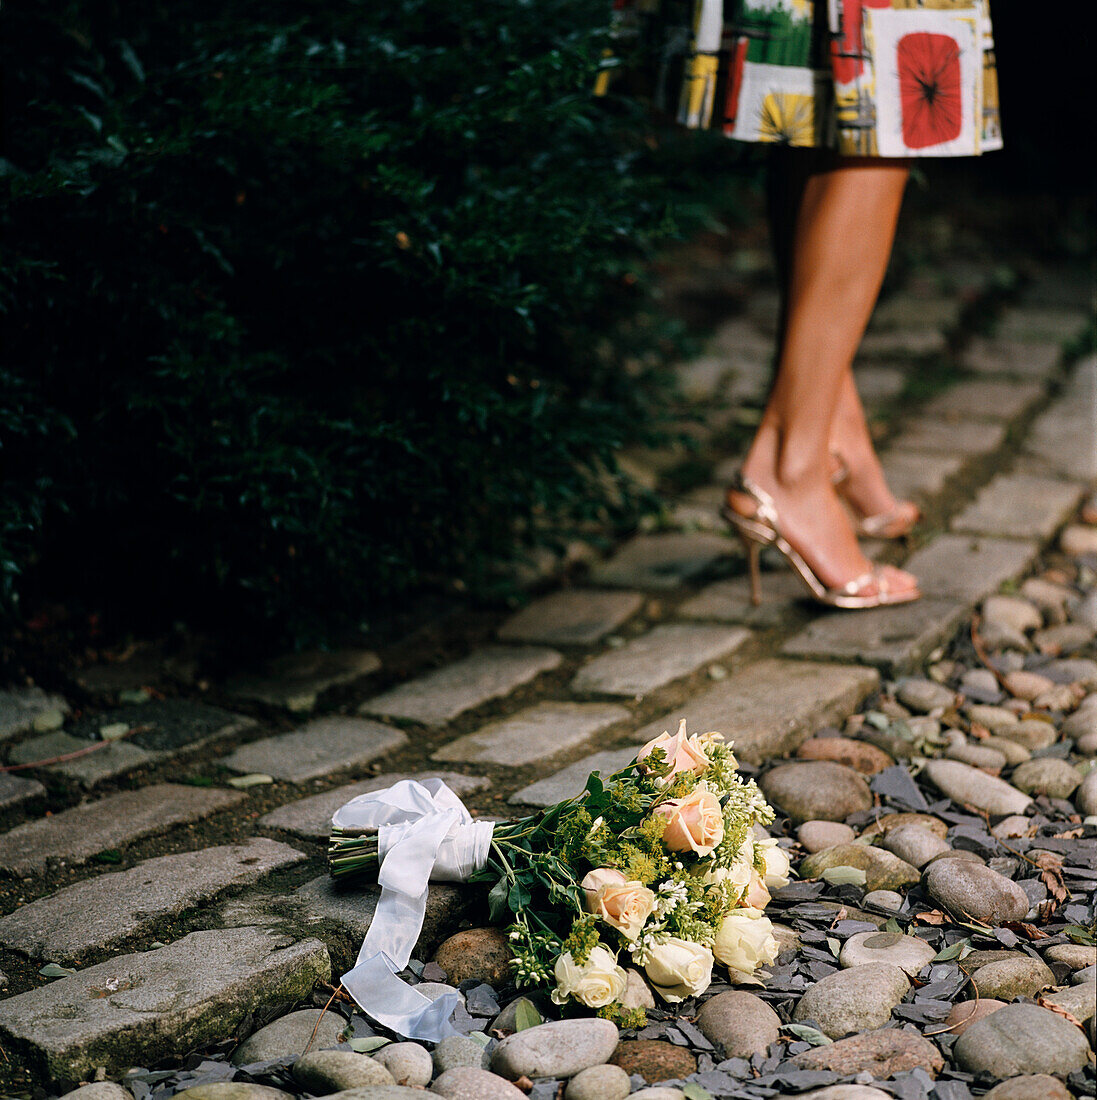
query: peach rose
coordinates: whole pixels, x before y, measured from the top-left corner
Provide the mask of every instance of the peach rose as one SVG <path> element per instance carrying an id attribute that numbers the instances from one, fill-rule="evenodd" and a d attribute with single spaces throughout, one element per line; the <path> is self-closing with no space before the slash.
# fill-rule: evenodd
<path id="1" fill-rule="evenodd" d="M 749 883 L 741 902 L 747 906 L 760 910 L 764 909 L 771 899 L 770 893 L 763 878 L 756 870 L 752 870 Z"/>
<path id="2" fill-rule="evenodd" d="M 644 924 L 654 909 L 656 901 L 655 893 L 638 881 L 627 881 L 621 872 L 606 868 L 600 868 L 588 873 L 581 884 L 586 900 L 586 909 L 618 930 L 630 941 L 635 940 Z"/>
<path id="3" fill-rule="evenodd" d="M 718 734 L 692 735 L 687 737 L 685 733 L 686 720 L 682 718 L 678 731 L 672 736 L 666 731 L 643 746 L 637 754 L 637 762 L 642 762 L 655 748 L 662 749 L 665 760 L 671 768 L 668 779 L 681 772 L 690 772 L 696 775 L 702 774 L 711 763 L 705 750 L 705 739 L 723 738 Z"/>
<path id="4" fill-rule="evenodd" d="M 653 811 L 667 819 L 662 839 L 666 848 L 671 851 L 691 851 L 702 857 L 710 855 L 723 838 L 724 832 L 723 814 L 718 797 L 707 789 L 699 788 L 683 799 L 671 799 L 657 806 Z"/>

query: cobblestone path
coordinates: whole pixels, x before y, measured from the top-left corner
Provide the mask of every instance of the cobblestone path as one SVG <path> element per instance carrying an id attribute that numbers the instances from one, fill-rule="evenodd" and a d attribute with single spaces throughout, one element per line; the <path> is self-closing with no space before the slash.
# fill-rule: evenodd
<path id="1" fill-rule="evenodd" d="M 767 384 L 774 300 L 762 278 L 745 314 L 718 327 L 703 355 L 679 368 L 699 451 L 624 455 L 630 469 L 653 485 L 689 457 L 694 487 L 669 499 L 664 519 L 589 565 L 581 582 L 556 587 L 481 628 L 474 644 L 415 667 L 401 647 L 284 660 L 267 671 L 176 697 L 148 691 L 140 669 L 88 670 L 87 688 L 106 705 L 77 712 L 73 703 L 29 685 L 0 690 L 0 763 L 33 766 L 0 773 L 0 1074 L 12 1092 L 29 1095 L 35 1083 L 51 1091 L 216 1044 L 327 984 L 351 962 L 374 908 L 372 891 L 333 892 L 323 851 L 331 812 L 352 796 L 408 776 L 442 775 L 478 814 L 498 816 L 574 794 L 589 770 L 626 763 L 640 743 L 686 716 L 691 729 L 723 730 L 748 766 L 794 751 L 820 726 L 840 726 L 879 686 L 918 668 L 988 595 L 1015 587 L 1078 509 L 1097 477 L 1097 356 L 1074 351 L 1092 313 L 1091 289 L 1039 271 L 1017 293 L 1001 294 L 988 267 L 957 262 L 943 264 L 935 281 L 913 276 L 878 307 L 857 371 L 871 413 L 886 427 L 880 453 L 893 488 L 920 501 L 927 516 L 913 547 L 870 545 L 874 557 L 905 564 L 920 577 L 926 598 L 908 607 L 828 614 L 804 601 L 790 574 L 778 568 L 763 579 L 766 603 L 750 607 L 740 553 L 715 511 L 737 456 L 719 448 L 730 424 L 760 401 Z M 443 886 L 433 890 L 419 953 L 424 959 L 467 913 L 473 893 Z M 27 1033 L 19 1021 L 44 1005 L 50 1022 Z"/>

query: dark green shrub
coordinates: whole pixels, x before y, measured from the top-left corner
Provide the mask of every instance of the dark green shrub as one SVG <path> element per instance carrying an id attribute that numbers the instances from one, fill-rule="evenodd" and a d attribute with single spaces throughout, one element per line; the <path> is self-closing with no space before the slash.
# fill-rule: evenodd
<path id="1" fill-rule="evenodd" d="M 492 562 L 580 523 L 630 523 L 646 500 L 613 471 L 616 448 L 656 431 L 665 394 L 643 323 L 642 258 L 667 230 L 668 183 L 649 162 L 640 111 L 588 94 L 607 37 L 605 0 L 429 0 L 119 4 L 75 1 L 62 5 L 4 4 L 0 54 L 7 76 L 0 307 L 6 327 L 0 450 L 5 466 L 0 555 L 6 608 L 47 596 L 162 616 L 269 624 L 302 640 L 391 604 L 424 586 L 456 582 L 489 592 Z"/>

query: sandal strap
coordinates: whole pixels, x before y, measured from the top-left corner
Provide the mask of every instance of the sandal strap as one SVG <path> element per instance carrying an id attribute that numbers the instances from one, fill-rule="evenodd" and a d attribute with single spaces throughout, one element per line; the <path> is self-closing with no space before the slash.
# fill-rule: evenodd
<path id="1" fill-rule="evenodd" d="M 738 470 L 732 479 L 731 487 L 732 491 L 739 492 L 752 497 L 756 505 L 755 518 L 770 525 L 777 531 L 778 514 L 774 500 L 768 493 Z"/>

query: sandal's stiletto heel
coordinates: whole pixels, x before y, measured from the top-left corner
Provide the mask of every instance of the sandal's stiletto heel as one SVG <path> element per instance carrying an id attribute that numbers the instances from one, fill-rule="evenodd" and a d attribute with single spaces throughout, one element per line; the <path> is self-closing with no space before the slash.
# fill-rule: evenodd
<path id="1" fill-rule="evenodd" d="M 918 600 L 921 594 L 917 588 L 892 591 L 889 585 L 886 568 L 874 566 L 869 571 L 840 587 L 827 586 L 781 533 L 779 518 L 773 498 L 740 472 L 730 487 L 730 491 L 751 497 L 756 505 L 752 516 L 743 516 L 727 503 L 721 508 L 721 515 L 736 531 L 746 548 L 751 582 L 751 601 L 756 607 L 761 601 L 759 556 L 762 546 L 772 546 L 782 554 L 808 588 L 814 598 L 827 606 L 848 609 L 866 609 Z"/>
<path id="2" fill-rule="evenodd" d="M 907 500 L 899 501 L 894 509 L 866 516 L 860 514 L 848 495 L 849 469 L 836 451 L 831 451 L 831 457 L 838 464 L 831 481 L 836 489 L 856 515 L 856 530 L 859 537 L 890 539 L 902 539 L 908 537 L 915 526 L 923 518 L 921 510 L 914 502 Z"/>

